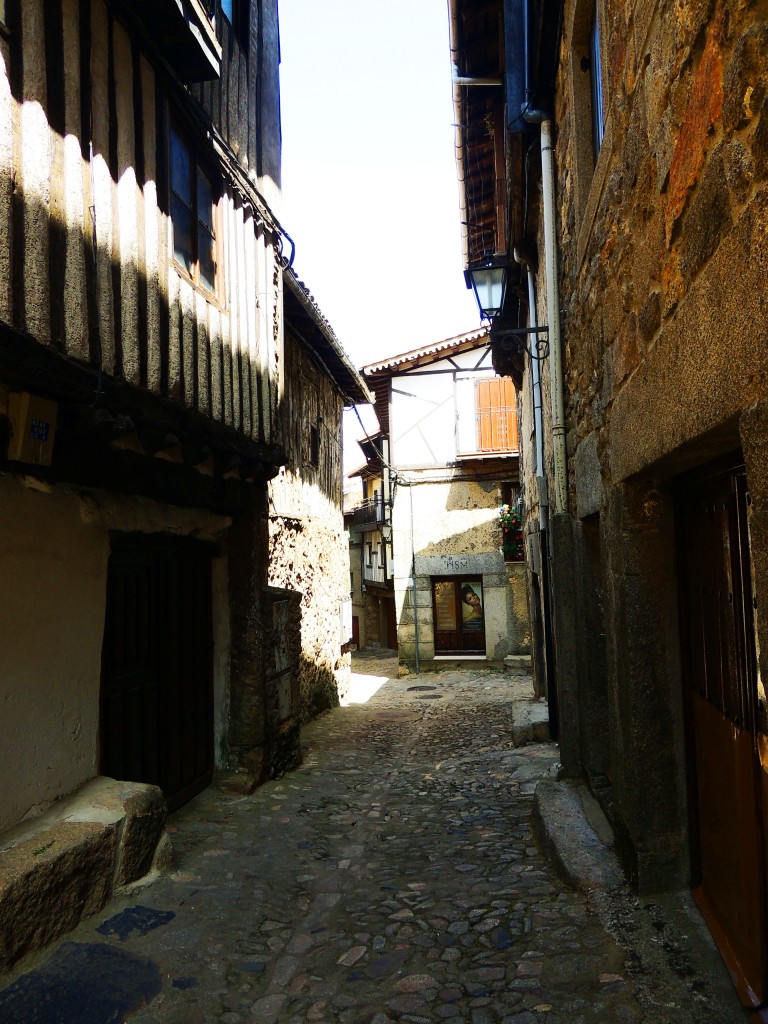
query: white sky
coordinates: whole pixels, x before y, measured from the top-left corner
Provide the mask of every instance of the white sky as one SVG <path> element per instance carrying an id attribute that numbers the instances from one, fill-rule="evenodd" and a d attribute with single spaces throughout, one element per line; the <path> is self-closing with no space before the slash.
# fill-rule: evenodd
<path id="1" fill-rule="evenodd" d="M 295 271 L 308 287 L 354 364 L 358 366 L 473 329 L 480 323 L 477 307 L 463 281 L 446 0 L 280 0 L 283 152 L 283 205 L 281 221 L 296 243 Z"/>

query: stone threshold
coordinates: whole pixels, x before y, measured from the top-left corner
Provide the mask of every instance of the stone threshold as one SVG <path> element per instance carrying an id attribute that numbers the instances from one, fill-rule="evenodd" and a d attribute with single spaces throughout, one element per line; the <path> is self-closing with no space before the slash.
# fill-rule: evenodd
<path id="1" fill-rule="evenodd" d="M 430 660 L 437 661 L 488 661 L 487 655 L 436 655 Z"/>
<path id="2" fill-rule="evenodd" d="M 70 796 L 55 803 L 40 816 L 22 823 L 0 837 L 0 978 L 22 958 L 46 946 L 75 927 L 84 918 L 97 913 L 117 892 L 157 871 L 170 870 L 172 858 L 170 841 L 165 830 L 166 806 L 161 790 L 154 786 L 97 777 Z"/>

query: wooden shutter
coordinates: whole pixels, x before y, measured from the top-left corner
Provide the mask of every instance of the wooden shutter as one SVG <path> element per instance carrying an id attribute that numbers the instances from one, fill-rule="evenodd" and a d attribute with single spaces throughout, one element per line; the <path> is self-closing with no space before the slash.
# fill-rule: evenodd
<path id="1" fill-rule="evenodd" d="M 519 447 L 517 424 L 516 395 L 512 379 L 505 377 L 496 377 L 476 381 L 477 448 L 479 452 L 500 452 L 517 451 Z"/>

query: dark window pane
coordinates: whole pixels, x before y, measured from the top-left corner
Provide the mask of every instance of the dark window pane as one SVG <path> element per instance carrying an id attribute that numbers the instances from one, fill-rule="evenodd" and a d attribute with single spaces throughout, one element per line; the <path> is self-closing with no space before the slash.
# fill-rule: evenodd
<path id="1" fill-rule="evenodd" d="M 170 146 L 171 168 L 171 185 L 173 190 L 185 200 L 188 206 L 192 207 L 193 195 L 193 169 L 189 149 L 175 130 L 171 128 Z"/>
<path id="2" fill-rule="evenodd" d="M 211 184 L 203 172 L 198 169 L 197 194 L 197 201 L 198 207 L 197 211 L 199 220 L 209 233 L 214 234 L 213 219 L 213 194 Z"/>
<path id="3" fill-rule="evenodd" d="M 213 292 L 215 289 L 215 240 L 212 234 L 206 231 L 204 227 L 200 224 L 199 229 L 199 261 L 200 283 Z"/>
<path id="4" fill-rule="evenodd" d="M 171 202 L 171 214 L 173 226 L 174 256 L 176 260 L 184 266 L 189 273 L 193 274 L 194 266 L 193 219 L 191 211 L 173 194 Z"/>

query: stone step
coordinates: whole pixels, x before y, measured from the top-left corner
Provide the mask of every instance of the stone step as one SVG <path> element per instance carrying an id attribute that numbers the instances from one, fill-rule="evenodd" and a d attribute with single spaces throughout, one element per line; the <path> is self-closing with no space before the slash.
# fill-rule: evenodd
<path id="1" fill-rule="evenodd" d="M 7 971 L 24 956 L 45 946 L 75 927 L 81 919 L 97 913 L 114 893 L 156 870 L 168 870 L 171 865 L 170 841 L 165 830 L 166 805 L 160 788 L 98 777 L 70 797 L 57 802 L 40 817 L 26 822 L 0 838 L 0 974 Z"/>
<path id="2" fill-rule="evenodd" d="M 531 675 L 531 655 L 507 655 L 504 659 L 504 666 L 506 671 L 514 675 Z"/>

